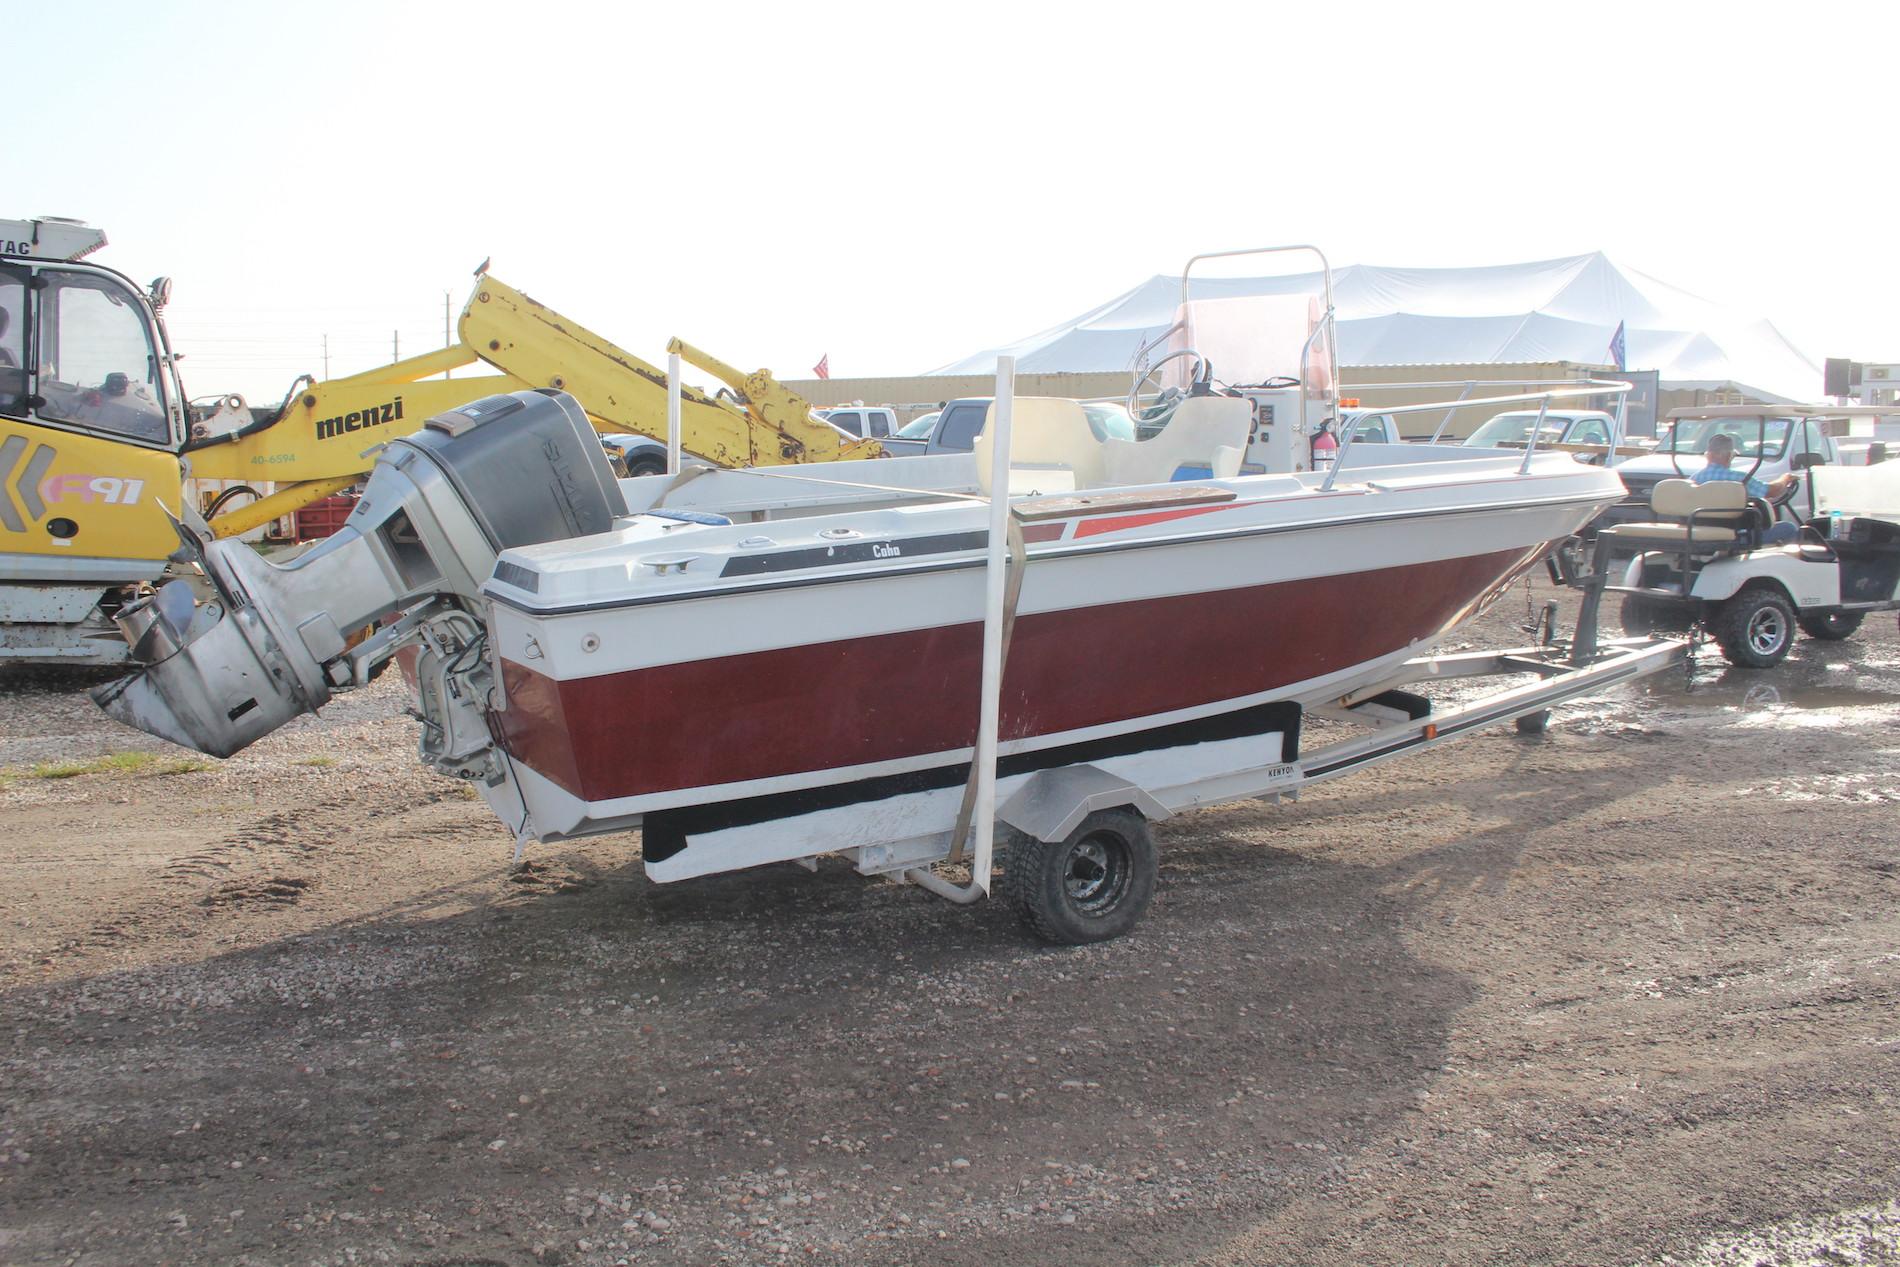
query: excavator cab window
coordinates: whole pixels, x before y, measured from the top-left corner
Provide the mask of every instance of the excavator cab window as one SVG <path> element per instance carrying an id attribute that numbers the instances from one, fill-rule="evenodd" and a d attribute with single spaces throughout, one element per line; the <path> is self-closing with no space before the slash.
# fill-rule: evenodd
<path id="1" fill-rule="evenodd" d="M 26 276 L 22 271 L 11 268 L 0 268 L 0 414 L 21 415 L 25 413 L 26 381 Z"/>
<path id="2" fill-rule="evenodd" d="M 160 363 L 142 305 L 116 279 L 92 274 L 43 271 L 38 323 L 37 393 L 39 417 L 142 442 L 168 446 L 172 440 L 161 382 Z"/>

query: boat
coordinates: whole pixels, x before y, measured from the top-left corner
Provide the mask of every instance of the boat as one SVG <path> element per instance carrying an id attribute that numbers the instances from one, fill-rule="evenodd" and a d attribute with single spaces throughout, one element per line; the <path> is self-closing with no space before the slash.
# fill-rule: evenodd
<path id="1" fill-rule="evenodd" d="M 610 535 L 506 551 L 483 590 L 502 689 L 495 719 L 543 838 L 624 827 L 646 813 L 965 766 L 976 727 L 986 507 L 962 500 L 861 508 L 803 504 L 788 490 L 779 509 L 823 512 L 765 522 L 687 522 L 636 512 Z M 1001 691 L 1000 730 L 1004 758 L 1180 728 L 1280 701 L 1306 706 L 1349 695 L 1437 643 L 1622 493 L 1620 483 L 1557 452 L 1523 470 L 1510 458 L 1360 468 L 1322 493 L 1318 475 L 1259 476 L 1025 496 L 1012 503 L 1027 554 Z M 704 519 L 725 518 L 745 480 L 707 477 L 687 509 Z"/>
<path id="2" fill-rule="evenodd" d="M 1075 401 L 998 396 L 1009 414 L 1006 490 L 985 429 L 974 454 L 831 463 L 823 469 L 692 470 L 672 477 L 615 481 L 577 401 L 558 391 L 523 392 L 466 405 L 387 447 L 345 529 L 285 567 L 183 525 L 219 597 L 205 604 L 166 589 L 121 616 L 141 671 L 97 693 L 113 717 L 196 749 L 225 756 L 349 687 L 400 650 L 416 691 L 424 760 L 473 784 L 520 841 L 553 841 L 643 826 L 647 869 L 662 880 L 824 851 L 809 841 L 694 854 L 696 836 L 848 806 L 874 807 L 922 790 L 957 788 L 969 777 L 978 727 L 991 512 L 1005 499 L 1013 563 L 996 715 L 999 776 L 1208 744 L 1246 744 L 1259 765 L 1294 759 L 1306 710 L 1354 702 L 1392 681 L 1624 493 L 1617 475 L 1557 452 L 1341 444 L 1329 466 L 1313 444 L 1337 370 L 1313 367 L 1330 319 L 1330 297 L 1284 379 L 1249 371 L 1237 388 L 1183 344 L 1142 374 L 1130 402 L 1151 439 L 1110 434 Z M 1208 338 L 1221 300 L 1197 309 L 1185 299 L 1173 340 Z M 381 628 L 364 642 L 346 636 L 373 621 Z"/>

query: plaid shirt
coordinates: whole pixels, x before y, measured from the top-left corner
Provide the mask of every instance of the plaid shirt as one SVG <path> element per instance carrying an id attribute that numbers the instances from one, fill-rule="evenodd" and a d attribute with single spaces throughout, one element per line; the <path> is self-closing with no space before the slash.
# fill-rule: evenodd
<path id="1" fill-rule="evenodd" d="M 1768 496 L 1767 486 L 1762 482 L 1730 467 L 1707 464 L 1695 473 L 1692 478 L 1694 483 L 1698 485 L 1714 482 L 1742 482 L 1749 497 L 1764 498 Z"/>

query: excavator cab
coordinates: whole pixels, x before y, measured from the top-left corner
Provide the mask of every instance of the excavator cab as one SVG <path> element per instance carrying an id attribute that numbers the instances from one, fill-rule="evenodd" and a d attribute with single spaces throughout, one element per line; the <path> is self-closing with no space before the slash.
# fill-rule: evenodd
<path id="1" fill-rule="evenodd" d="M 54 264 L 31 268 L 26 295 L 27 321 L 33 337 L 31 400 L 25 401 L 30 416 L 45 424 L 176 451 L 183 439 L 183 400 L 165 348 L 162 327 L 148 300 L 113 272 L 93 266 Z"/>
<path id="2" fill-rule="evenodd" d="M 105 605 L 122 586 L 158 579 L 179 542 L 164 508 L 181 504 L 182 480 L 178 456 L 186 438 L 186 405 L 162 322 L 150 296 L 126 276 L 79 258 L 104 243 L 104 234 L 73 222 L 0 222 L 0 470 L 0 573 L 20 581 L 0 589 L 0 664 L 11 658 L 91 664 L 124 659 Z"/>
<path id="3" fill-rule="evenodd" d="M 229 395 L 206 417 L 188 407 L 161 318 L 170 282 L 160 278 L 147 293 L 121 274 L 85 261 L 106 242 L 104 233 L 75 220 L 0 221 L 0 663 L 124 664 L 128 653 L 115 622 L 120 610 L 165 574 L 182 541 L 172 519 L 199 512 L 214 538 L 241 537 L 364 479 L 380 446 L 416 432 L 426 420 L 491 395 L 546 388 L 569 392 L 582 401 L 597 432 L 668 435 L 667 373 L 480 270 L 451 345 L 368 371 L 320 382 L 300 375 L 278 410 L 262 414 Z M 682 357 L 732 387 L 725 399 L 682 384 L 680 427 L 684 451 L 721 467 L 869 458 L 881 452 L 874 441 L 852 439 L 813 415 L 810 404 L 762 371 L 748 374 L 682 345 Z"/>

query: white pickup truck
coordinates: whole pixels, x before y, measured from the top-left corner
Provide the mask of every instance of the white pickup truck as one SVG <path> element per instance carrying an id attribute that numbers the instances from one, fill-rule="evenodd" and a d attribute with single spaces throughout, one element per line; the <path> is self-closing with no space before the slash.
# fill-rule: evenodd
<path id="1" fill-rule="evenodd" d="M 1543 424 L 1539 429 L 1538 444 L 1607 445 L 1614 425 L 1612 415 L 1598 410 L 1548 410 L 1543 416 Z M 1473 447 L 1524 447 L 1539 416 L 1538 409 L 1502 412 L 1489 419 L 1461 443 Z M 1353 441 L 1395 445 L 1404 441 L 1395 415 L 1368 408 L 1347 407 L 1341 410 L 1342 416 L 1353 424 Z"/>
<path id="2" fill-rule="evenodd" d="M 1766 485 L 1784 474 L 1811 466 L 1839 464 L 1841 458 L 1829 428 L 1812 407 L 1718 406 L 1673 410 L 1652 454 L 1626 461 L 1614 467 L 1628 490 L 1628 496 L 1598 518 L 1592 528 L 1649 520 L 1651 491 L 1665 478 L 1692 478 L 1707 463 L 1704 454 L 1712 435 L 1725 432 L 1735 440 L 1734 469 Z"/>

